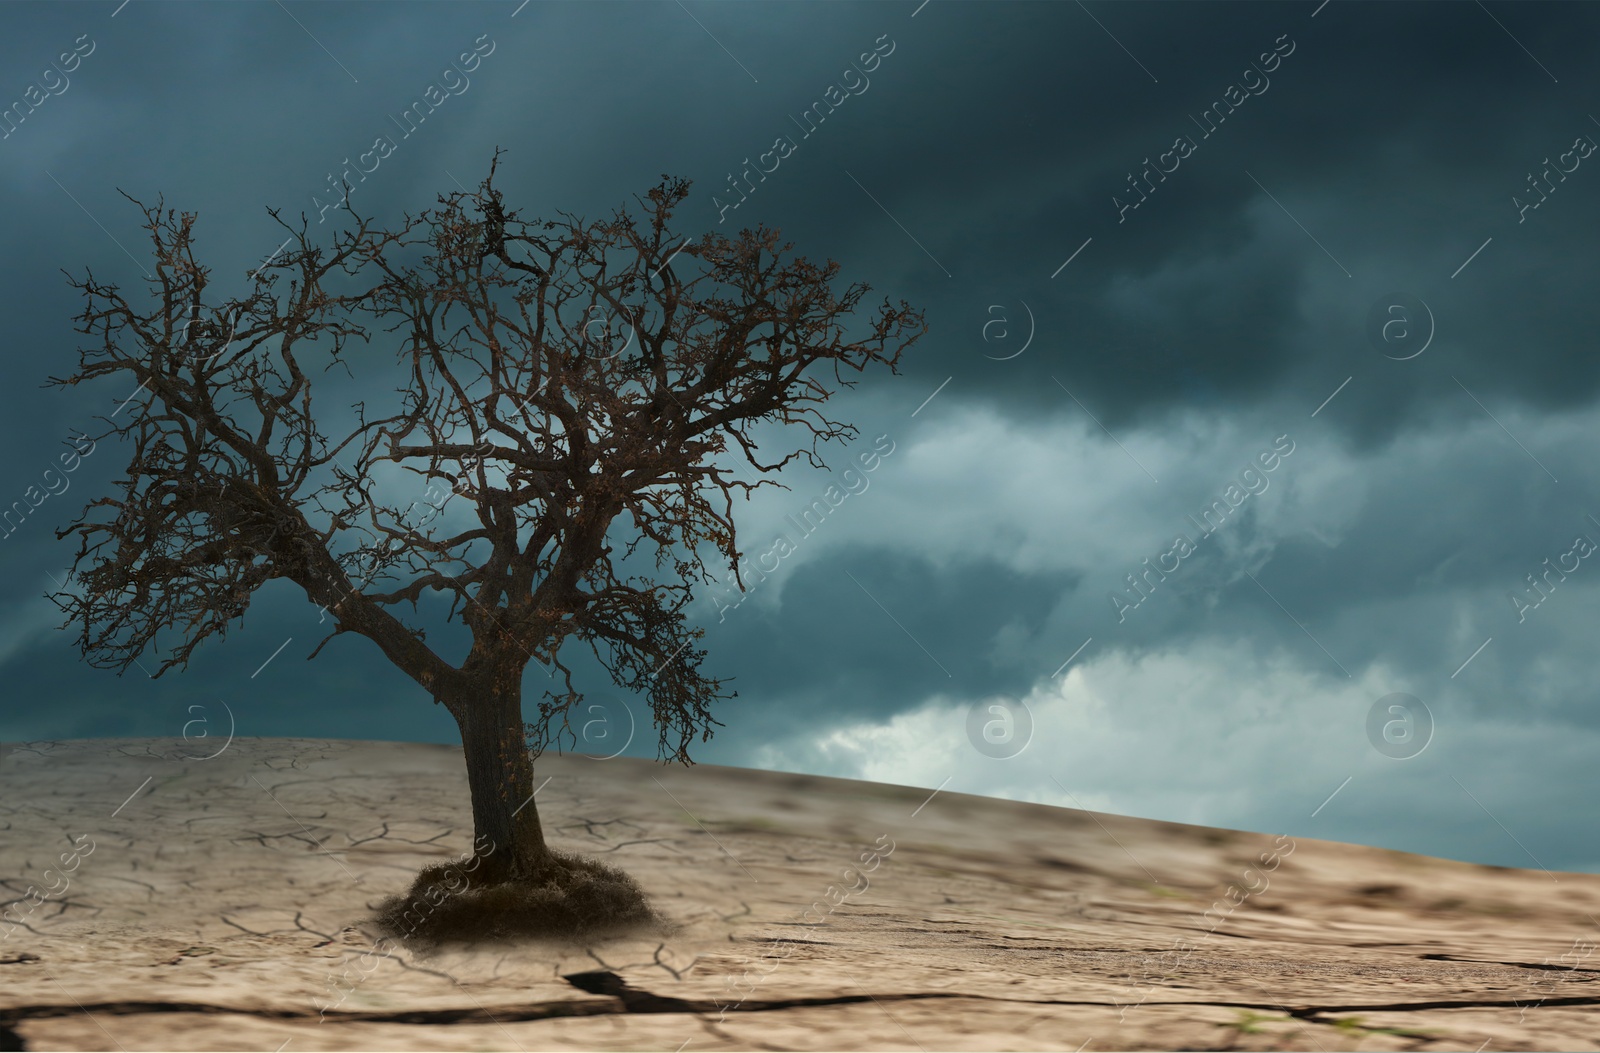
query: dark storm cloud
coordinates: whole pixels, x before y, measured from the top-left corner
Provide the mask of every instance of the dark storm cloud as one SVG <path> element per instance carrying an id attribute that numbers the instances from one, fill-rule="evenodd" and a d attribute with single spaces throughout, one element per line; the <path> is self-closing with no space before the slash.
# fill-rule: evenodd
<path id="1" fill-rule="evenodd" d="M 107 183 L 202 211 L 202 234 L 231 271 L 251 267 L 282 241 L 260 207 L 316 214 L 329 182 L 385 134 L 397 145 L 351 197 L 356 207 L 391 215 L 481 177 L 494 143 L 510 147 L 505 186 L 530 211 L 605 212 L 668 170 L 698 181 L 681 220 L 686 233 L 763 222 L 783 226 L 805 253 L 839 256 L 855 276 L 929 306 L 935 332 L 916 350 L 914 378 L 958 377 L 949 395 L 1002 400 L 1017 412 L 1063 412 L 1047 374 L 1064 372 L 1112 427 L 1214 392 L 1228 405 L 1311 395 L 1338 369 L 1380 365 L 1362 333 L 1368 306 L 1395 287 L 1429 295 L 1453 362 L 1497 389 L 1538 404 L 1563 405 L 1592 396 L 1596 368 L 1573 344 L 1600 319 L 1577 288 L 1582 231 L 1596 216 L 1580 170 L 1522 224 L 1510 202 L 1525 176 L 1585 132 L 1589 66 L 1576 50 L 1594 16 L 1585 9 L 1522 5 L 1513 17 L 1520 39 L 1564 75 L 1557 86 L 1475 5 L 1334 5 L 1315 20 L 1282 5 L 1112 5 L 1098 17 L 1137 57 L 1134 62 L 1076 5 L 937 5 L 912 20 L 891 8 L 714 7 L 701 14 L 717 40 L 674 5 L 527 7 L 513 22 L 499 6 L 408 7 L 402 20 L 374 5 L 308 6 L 298 24 L 268 5 L 195 13 L 150 3 L 91 26 L 98 42 L 69 91 L 20 127 L 7 146 L 43 152 L 53 174 L 138 257 L 135 216 Z M 129 264 L 37 166 L 7 166 L 15 187 L 56 216 L 49 244 L 65 229 L 95 258 Z M 1030 354 L 1010 364 L 986 361 L 980 333 L 990 302 L 1032 305 L 1041 331 Z M 393 120 L 485 33 L 496 49 L 409 139 Z M 77 23 L 40 6 L 7 51 L 17 69 L 44 62 Z M 1396 415 L 1449 394 L 1420 390 L 1414 371 L 1390 382 L 1384 412 L 1341 418 L 1363 434 L 1390 435 Z M 1137 201 L 1127 184 L 1184 135 L 1196 149 L 1120 221 L 1112 200 Z M 727 186 L 781 136 L 796 147 L 719 225 L 717 202 L 737 201 Z M 864 86 L 807 136 L 795 120 L 843 79 Z M 1206 138 L 1194 120 L 1242 81 L 1259 89 Z M 99 150 L 118 158 L 80 186 L 72 151 Z M 867 76 L 841 74 L 884 36 L 894 48 Z M 1447 276 L 1485 237 L 1499 238 L 1459 281 Z M 1095 241 L 1057 278 L 1047 277 L 1088 237 Z M 40 266 L 32 283 L 42 295 L 59 276 Z M 1330 260 L 1295 219 L 1341 260 Z"/>
<path id="2" fill-rule="evenodd" d="M 1236 406 L 1284 395 L 1303 400 L 1338 368 L 1382 365 L 1364 334 L 1367 308 L 1397 287 L 1429 298 L 1453 363 L 1497 389 L 1538 404 L 1557 405 L 1592 396 L 1596 368 L 1573 341 L 1600 321 L 1586 298 L 1572 296 L 1587 246 L 1581 233 L 1596 217 L 1577 173 L 1522 224 L 1510 198 L 1525 186 L 1525 174 L 1593 128 L 1585 112 L 1593 76 L 1571 28 L 1592 22 L 1592 12 L 1534 6 L 1515 8 L 1520 39 L 1567 74 L 1557 86 L 1475 5 L 1348 5 L 1323 11 L 1315 22 L 1286 6 L 1165 7 L 1113 5 L 1101 14 L 1161 83 L 1155 84 L 1073 5 L 950 5 L 924 11 L 869 92 L 821 129 L 745 205 L 784 224 L 790 164 L 828 190 L 850 232 L 850 259 L 872 274 L 899 273 L 938 327 L 918 354 L 914 376 L 936 382 L 953 371 L 955 398 L 979 394 L 1031 413 L 1061 409 L 1045 374 L 1069 371 L 1111 426 L 1187 400 L 1179 366 L 1188 365 Z M 984 360 L 979 335 L 988 302 L 1032 304 L 1041 330 L 1032 354 L 1004 368 Z M 1393 406 L 1347 423 L 1364 434 L 1391 435 L 1398 415 L 1442 398 L 1408 377 L 1391 382 Z M 1119 221 L 1112 197 L 1139 202 L 1126 183 L 1184 135 L 1195 151 Z M 1240 81 L 1265 86 L 1207 137 L 1193 121 Z M 1267 76 L 1247 70 L 1286 33 L 1293 48 Z M 1449 275 L 1490 235 L 1498 240 L 1459 280 Z M 797 228 L 827 244 L 831 210 Z M 846 167 L 906 227 L 909 237 L 843 173 Z M 1047 277 L 1090 236 L 1095 240 L 1058 278 Z M 875 108 L 870 126 L 850 107 Z"/>
<path id="3" fill-rule="evenodd" d="M 751 603 L 726 612 L 723 622 L 707 618 L 708 632 L 702 645 L 710 649 L 717 669 L 737 678 L 733 686 L 745 697 L 757 699 L 797 693 L 807 700 L 801 711 L 787 713 L 791 720 L 830 722 L 888 717 L 940 691 L 960 696 L 997 691 L 1025 693 L 1037 672 L 1016 659 L 1028 657 L 1027 638 L 1061 596 L 1074 590 L 1080 574 L 1023 575 L 995 561 L 977 556 L 961 565 L 940 567 L 917 555 L 886 550 L 845 549 L 801 566 L 782 585 L 779 610 Z M 1013 639 L 1020 626 L 1024 641 Z"/>

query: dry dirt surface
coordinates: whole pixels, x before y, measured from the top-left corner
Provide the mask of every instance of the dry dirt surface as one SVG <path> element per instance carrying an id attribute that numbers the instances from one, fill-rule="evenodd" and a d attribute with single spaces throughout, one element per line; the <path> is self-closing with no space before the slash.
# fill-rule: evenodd
<path id="1" fill-rule="evenodd" d="M 927 1050 L 1592 1050 L 1600 1048 L 1599 876 L 1486 867 L 1345 844 L 1158 822 L 914 788 L 723 767 L 551 755 L 538 761 L 538 807 L 554 847 L 593 854 L 632 873 L 679 928 L 673 934 L 580 946 L 528 943 L 422 953 L 402 940 L 380 941 L 371 908 L 406 887 L 420 865 L 464 856 L 472 840 L 465 773 L 458 747 L 378 742 L 239 738 L 213 757 L 202 741 L 99 739 L 0 746 L 0 900 L 11 901 L 0 927 L 0 1049 L 185 1050 Z"/>

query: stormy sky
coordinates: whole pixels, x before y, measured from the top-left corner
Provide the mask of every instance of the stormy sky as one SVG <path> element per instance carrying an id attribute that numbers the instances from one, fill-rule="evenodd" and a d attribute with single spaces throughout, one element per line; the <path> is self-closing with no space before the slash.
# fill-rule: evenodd
<path id="1" fill-rule="evenodd" d="M 687 234 L 777 226 L 799 255 L 841 262 L 841 277 L 926 310 L 929 328 L 896 375 L 872 372 L 829 407 L 861 434 L 734 511 L 748 552 L 790 533 L 794 550 L 734 608 L 711 589 L 695 602 L 711 672 L 739 691 L 697 761 L 847 776 L 1188 822 L 1373 844 L 1500 865 L 1598 872 L 1600 569 L 1595 569 L 1600 385 L 1594 232 L 1600 216 L 1599 10 L 1589 5 L 1522 3 L 714 3 L 96 3 L 9 5 L 0 46 L 0 188 L 5 201 L 4 505 L 41 483 L 67 438 L 134 392 L 40 386 L 74 367 L 82 302 L 62 271 L 139 288 L 151 254 L 132 197 L 197 213 L 201 256 L 233 294 L 284 238 L 266 209 L 306 217 L 324 242 L 349 220 L 327 188 L 382 135 L 394 146 L 355 186 L 350 203 L 388 224 L 480 181 L 500 146 L 498 185 L 525 214 L 603 216 L 670 174 L 694 180 L 677 222 Z M 48 600 L 73 556 L 53 535 L 126 467 L 126 450 L 103 443 L 1 543 L 0 739 L 179 735 L 197 719 L 238 734 L 459 741 L 451 719 L 365 642 L 345 636 L 305 662 L 327 629 L 303 595 L 268 586 L 236 628 L 180 674 L 120 676 L 86 666 Z M 585 753 L 656 755 L 644 704 L 591 678 Z M 809 535 L 791 523 L 876 438 L 887 452 Z M 444 99 L 421 124 L 400 119 L 430 87 Z M 355 398 L 387 390 L 358 376 L 343 383 Z"/>

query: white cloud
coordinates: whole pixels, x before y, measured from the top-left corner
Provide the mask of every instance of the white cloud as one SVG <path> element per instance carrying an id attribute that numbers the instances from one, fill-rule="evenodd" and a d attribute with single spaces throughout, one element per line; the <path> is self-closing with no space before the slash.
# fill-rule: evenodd
<path id="1" fill-rule="evenodd" d="M 1050 780 L 1053 776 L 1087 807 L 1207 825 L 1233 825 L 1256 810 L 1261 796 L 1301 795 L 1314 806 L 1370 748 L 1364 737 L 1364 714 L 1375 698 L 1400 688 L 1389 671 L 1373 669 L 1359 682 L 1329 685 L 1280 653 L 1261 663 L 1249 646 L 1210 643 L 1133 658 L 1118 650 L 1081 658 L 1059 678 L 1041 682 L 1021 701 L 1032 715 L 1033 736 L 1021 753 L 1008 759 L 986 758 L 965 737 L 968 707 L 988 700 L 934 696 L 919 708 L 883 722 L 809 732 L 788 743 L 768 746 L 761 762 L 774 767 L 800 766 L 833 775 L 932 788 L 954 774 L 949 790 L 1067 806 L 1075 803 Z"/>
<path id="2" fill-rule="evenodd" d="M 1033 736 L 1021 753 L 1003 760 L 982 755 L 967 738 L 968 708 L 990 700 L 940 695 L 882 722 L 813 730 L 764 746 L 754 758 L 758 766 L 975 794 L 1216 827 L 1279 831 L 1445 854 L 1472 840 L 1511 865 L 1600 870 L 1600 859 L 1529 855 L 1549 823 L 1560 823 L 1563 787 L 1584 786 L 1600 743 L 1600 731 L 1559 725 L 1538 713 L 1489 718 L 1441 692 L 1438 683 L 1411 681 L 1395 669 L 1373 665 L 1356 681 L 1320 676 L 1287 652 L 1261 656 L 1248 642 L 1211 640 L 1137 657 L 1118 650 L 1086 653 L 1059 678 L 1041 681 L 1021 700 L 1032 715 Z M 1419 756 L 1399 761 L 1379 754 L 1366 737 L 1367 713 L 1377 700 L 1397 691 L 1416 695 L 1429 705 L 1433 738 Z"/>

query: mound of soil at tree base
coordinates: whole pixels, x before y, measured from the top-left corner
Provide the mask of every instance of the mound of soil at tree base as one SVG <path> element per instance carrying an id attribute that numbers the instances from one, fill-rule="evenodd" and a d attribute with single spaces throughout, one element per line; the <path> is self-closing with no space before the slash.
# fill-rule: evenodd
<path id="1" fill-rule="evenodd" d="M 190 743 L 166 740 L 89 740 L 5 745 L 0 758 L 0 871 L 15 920 L 0 929 L 0 1049 L 496 1049 L 927 1049 L 1296 1049 L 1595 1050 L 1600 877 L 1485 867 L 1357 846 L 1142 820 L 921 789 L 703 765 L 687 769 L 627 758 L 542 757 L 537 802 L 553 847 L 615 864 L 639 881 L 676 929 L 578 944 L 524 943 L 424 951 L 379 933 L 373 912 L 429 866 L 467 857 L 472 842 L 465 772 L 458 747 L 376 742 L 241 739 L 208 760 Z"/>

